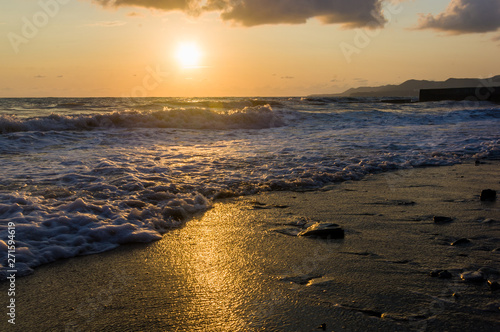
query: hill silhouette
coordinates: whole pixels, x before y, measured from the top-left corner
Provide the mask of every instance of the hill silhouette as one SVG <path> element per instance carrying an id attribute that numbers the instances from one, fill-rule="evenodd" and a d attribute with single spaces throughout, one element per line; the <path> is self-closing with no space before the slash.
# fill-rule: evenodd
<path id="1" fill-rule="evenodd" d="M 500 86 L 500 75 L 489 78 L 482 79 L 476 78 L 450 78 L 445 81 L 416 80 L 414 79 L 408 80 L 399 85 L 389 85 L 374 87 L 361 87 L 349 89 L 339 94 L 330 94 L 312 95 L 315 97 L 321 96 L 322 97 L 399 97 L 418 98 L 420 89 L 434 89 L 455 88 Z"/>

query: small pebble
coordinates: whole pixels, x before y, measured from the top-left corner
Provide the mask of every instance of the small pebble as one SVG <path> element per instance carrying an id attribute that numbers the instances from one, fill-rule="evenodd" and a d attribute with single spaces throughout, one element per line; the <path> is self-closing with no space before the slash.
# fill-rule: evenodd
<path id="1" fill-rule="evenodd" d="M 434 270 L 432 271 L 428 274 L 432 277 L 438 277 L 439 273 L 443 270 Z"/>
<path id="2" fill-rule="evenodd" d="M 490 201 L 492 202 L 496 200 L 496 190 L 486 189 L 484 191 L 483 189 L 480 195 L 480 200 L 483 201 Z"/>
<path id="3" fill-rule="evenodd" d="M 447 270 L 443 270 L 437 269 L 439 270 L 434 270 L 430 272 L 430 276 L 433 277 L 435 277 L 443 279 L 448 279 L 452 278 L 452 274 L 448 271 Z"/>
<path id="4" fill-rule="evenodd" d="M 484 281 L 484 277 L 482 273 L 478 271 L 468 271 L 470 272 L 465 272 L 461 274 L 461 279 L 467 282 L 482 282 Z"/>
<path id="5" fill-rule="evenodd" d="M 433 219 L 434 223 L 447 223 L 453 221 L 453 218 L 442 216 L 434 216 Z"/>
<path id="6" fill-rule="evenodd" d="M 460 238 L 462 239 L 459 239 L 451 243 L 451 246 L 458 246 L 468 244 L 471 242 L 469 239 L 465 238 Z"/>
<path id="7" fill-rule="evenodd" d="M 443 271 L 438 274 L 438 278 L 444 279 L 448 279 L 452 278 L 452 274 L 449 271 L 445 270 Z"/>
<path id="8" fill-rule="evenodd" d="M 500 289 L 500 284 L 496 281 L 488 280 L 487 282 L 491 290 L 491 291 L 495 291 Z"/>
<path id="9" fill-rule="evenodd" d="M 496 269 L 486 266 L 479 269 L 477 270 L 482 273 L 484 274 L 482 275 L 489 276 L 493 275 L 497 276 L 500 276 L 500 271 Z"/>

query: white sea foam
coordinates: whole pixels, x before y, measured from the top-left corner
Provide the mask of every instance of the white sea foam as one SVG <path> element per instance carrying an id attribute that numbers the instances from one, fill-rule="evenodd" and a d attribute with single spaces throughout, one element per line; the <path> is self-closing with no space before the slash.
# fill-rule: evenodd
<path id="1" fill-rule="evenodd" d="M 194 215 L 209 209 L 213 199 L 256 193 L 260 191 L 315 189 L 334 182 L 360 179 L 369 174 L 410 167 L 449 165 L 473 158 L 500 158 L 500 110 L 497 105 L 485 103 L 471 105 L 450 102 L 394 105 L 356 99 L 343 100 L 275 99 L 203 99 L 199 100 L 148 98 L 135 101 L 104 98 L 100 99 L 43 100 L 35 99 L 0 101 L 0 162 L 3 170 L 0 179 L 0 270 L 5 277 L 7 221 L 16 223 L 16 267 L 21 275 L 30 273 L 34 267 L 62 258 L 105 251 L 128 242 L 148 242 L 160 239 L 162 233 L 180 225 Z"/>
<path id="2" fill-rule="evenodd" d="M 180 226 L 187 216 L 198 212 L 205 211 L 210 205 L 208 201 L 200 195 L 171 195 L 172 199 L 164 201 L 160 203 L 149 200 L 143 200 L 136 204 L 140 209 L 128 206 L 127 201 L 109 201 L 105 203 L 94 199 L 95 204 L 74 196 L 57 200 L 31 196 L 13 191 L 13 194 L 0 196 L 0 219 L 15 223 L 16 237 L 16 267 L 20 275 L 30 273 L 33 267 L 63 258 L 73 257 L 77 255 L 96 253 L 112 249 L 121 244 L 135 242 L 149 242 L 161 239 L 161 234 L 171 228 Z M 0 225 L 0 234 L 6 235 L 7 225 Z M 0 247 L 5 249 L 5 242 L 0 242 Z M 6 278 L 6 269 L 0 271 Z M 1 264 L 6 265 L 5 256 Z M 2 254 L 8 252 L 2 249 Z"/>

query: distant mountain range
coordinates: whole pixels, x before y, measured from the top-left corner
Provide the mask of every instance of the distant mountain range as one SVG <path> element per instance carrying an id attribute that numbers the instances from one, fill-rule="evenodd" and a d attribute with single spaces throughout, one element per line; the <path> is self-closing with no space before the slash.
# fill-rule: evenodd
<path id="1" fill-rule="evenodd" d="M 484 79 L 472 78 L 451 78 L 444 81 L 412 80 L 408 80 L 399 85 L 389 85 L 374 87 L 365 87 L 351 88 L 340 94 L 328 94 L 314 95 L 311 97 L 406 97 L 411 98 L 419 96 L 419 90 L 422 89 L 460 88 L 471 87 L 496 86 L 500 86 L 500 75 L 498 75 L 493 77 Z"/>

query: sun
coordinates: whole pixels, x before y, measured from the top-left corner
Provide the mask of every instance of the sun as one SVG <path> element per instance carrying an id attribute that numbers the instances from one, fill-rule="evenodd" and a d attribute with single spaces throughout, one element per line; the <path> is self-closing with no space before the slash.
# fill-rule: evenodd
<path id="1" fill-rule="evenodd" d="M 202 55 L 201 51 L 197 44 L 192 42 L 185 42 L 178 45 L 176 52 L 176 57 L 180 65 L 185 68 L 192 68 L 198 66 Z"/>

